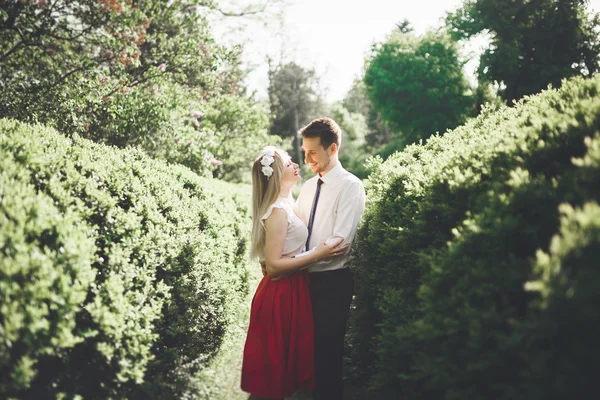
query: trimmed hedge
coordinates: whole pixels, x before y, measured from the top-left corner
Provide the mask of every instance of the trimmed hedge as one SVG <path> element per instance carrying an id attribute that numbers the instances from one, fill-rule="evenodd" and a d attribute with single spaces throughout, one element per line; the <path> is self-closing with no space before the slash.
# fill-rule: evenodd
<path id="1" fill-rule="evenodd" d="M 356 307 L 350 328 L 352 374 L 368 383 L 372 399 L 544 399 L 589 398 L 598 393 L 594 376 L 600 365 L 600 349 L 596 344 L 600 331 L 600 210 L 600 75 L 588 80 L 576 79 L 564 82 L 560 90 L 551 89 L 521 101 L 512 108 L 484 111 L 482 115 L 461 127 L 395 154 L 383 163 L 375 163 L 367 185 L 368 203 L 364 221 L 357 235 L 355 270 L 357 285 Z"/>
<path id="2" fill-rule="evenodd" d="M 82 396 L 86 398 L 178 398 L 196 385 L 196 373 L 206 366 L 218 351 L 229 325 L 238 318 L 236 311 L 247 298 L 248 286 L 246 247 L 249 223 L 247 206 L 228 184 L 198 177 L 188 169 L 151 159 L 138 150 L 119 150 L 78 138 L 69 139 L 48 128 L 23 124 L 10 120 L 0 121 L 0 397 L 41 398 Z"/>

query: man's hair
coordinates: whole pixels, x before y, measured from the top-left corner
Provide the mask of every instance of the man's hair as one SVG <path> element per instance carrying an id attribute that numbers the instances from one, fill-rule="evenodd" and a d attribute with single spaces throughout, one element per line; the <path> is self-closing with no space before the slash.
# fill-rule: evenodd
<path id="1" fill-rule="evenodd" d="M 341 144 L 342 132 L 337 123 L 331 118 L 324 117 L 313 120 L 299 131 L 303 137 L 308 138 L 320 137 L 320 142 L 324 149 L 327 149 L 332 143 L 336 143 L 337 147 L 339 148 Z"/>

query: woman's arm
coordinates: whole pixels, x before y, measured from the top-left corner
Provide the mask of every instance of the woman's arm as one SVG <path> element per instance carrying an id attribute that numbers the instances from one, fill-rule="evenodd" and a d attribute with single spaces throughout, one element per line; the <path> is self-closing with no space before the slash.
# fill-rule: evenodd
<path id="1" fill-rule="evenodd" d="M 266 233 L 265 243 L 265 257 L 267 273 L 272 277 L 274 277 L 300 269 L 323 259 L 340 254 L 342 254 L 346 251 L 348 246 L 337 247 L 339 242 L 327 247 L 323 241 L 312 253 L 302 257 L 296 258 L 283 257 L 284 244 L 288 227 L 287 212 L 279 208 L 274 208 L 270 216 L 264 221 Z"/>

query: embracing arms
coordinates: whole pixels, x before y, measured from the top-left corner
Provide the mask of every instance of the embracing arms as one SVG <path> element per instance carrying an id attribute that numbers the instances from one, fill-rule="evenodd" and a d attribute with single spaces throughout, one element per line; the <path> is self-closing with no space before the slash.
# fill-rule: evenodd
<path id="1" fill-rule="evenodd" d="M 286 237 L 288 223 L 286 210 L 278 208 L 274 208 L 270 216 L 264 222 L 266 234 L 265 259 L 267 272 L 271 277 L 275 277 L 301 269 L 326 258 L 345 253 L 349 246 L 338 246 L 341 240 L 329 246 L 323 242 L 318 245 L 315 251 L 302 257 L 295 258 L 283 257 L 284 244 Z"/>

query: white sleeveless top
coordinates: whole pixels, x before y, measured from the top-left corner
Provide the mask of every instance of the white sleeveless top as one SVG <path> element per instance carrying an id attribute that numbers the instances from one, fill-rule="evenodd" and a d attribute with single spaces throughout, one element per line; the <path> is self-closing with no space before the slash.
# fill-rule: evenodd
<path id="1" fill-rule="evenodd" d="M 269 208 L 260 220 L 264 227 L 264 220 L 266 219 L 271 215 L 273 208 L 280 208 L 286 211 L 288 218 L 288 227 L 284 244 L 283 255 L 290 257 L 298 254 L 304 251 L 305 244 L 308 236 L 308 230 L 304 222 L 293 212 L 293 200 L 290 198 L 279 197 Z"/>

